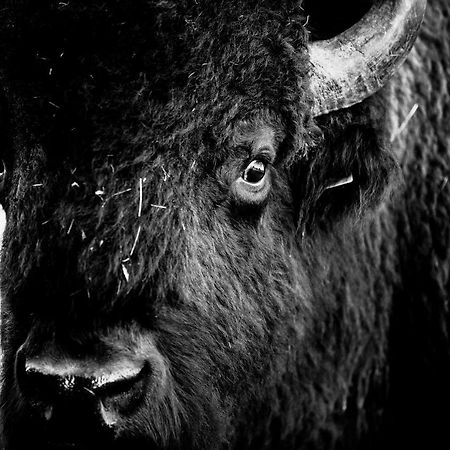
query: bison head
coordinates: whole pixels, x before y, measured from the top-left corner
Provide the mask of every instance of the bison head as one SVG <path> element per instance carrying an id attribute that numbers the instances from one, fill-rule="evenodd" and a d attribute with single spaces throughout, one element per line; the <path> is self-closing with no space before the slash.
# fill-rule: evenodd
<path id="1" fill-rule="evenodd" d="M 410 50 L 423 10 L 423 1 L 401 1 L 378 4 L 349 31 L 333 40 L 309 44 L 305 13 L 298 1 L 227 1 L 84 1 L 70 2 L 22 0 L 10 3 L 0 11 L 1 85 L 1 157 L 4 162 L 2 200 L 7 216 L 2 262 L 2 341 L 3 349 L 2 424 L 5 449 L 18 449 L 36 445 L 54 448 L 109 446 L 198 449 L 255 446 L 277 441 L 293 442 L 327 421 L 330 409 L 314 407 L 314 373 L 328 363 L 316 341 L 337 305 L 330 293 L 333 277 L 330 258 L 348 221 L 378 202 L 395 165 L 377 133 L 370 110 L 316 122 L 314 117 L 356 104 L 380 88 Z"/>

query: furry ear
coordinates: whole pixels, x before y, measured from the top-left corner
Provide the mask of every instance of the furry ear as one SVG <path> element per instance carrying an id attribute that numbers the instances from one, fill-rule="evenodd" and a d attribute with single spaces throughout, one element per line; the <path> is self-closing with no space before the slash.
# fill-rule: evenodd
<path id="1" fill-rule="evenodd" d="M 366 124 L 355 124 L 345 127 L 338 132 L 325 131 L 320 145 L 310 151 L 307 159 L 299 166 L 297 183 L 299 195 L 299 229 L 308 232 L 313 232 L 318 229 L 328 229 L 346 219 L 358 220 L 369 210 L 377 206 L 386 194 L 398 172 L 398 165 L 393 155 L 386 148 L 381 138 L 374 128 Z"/>

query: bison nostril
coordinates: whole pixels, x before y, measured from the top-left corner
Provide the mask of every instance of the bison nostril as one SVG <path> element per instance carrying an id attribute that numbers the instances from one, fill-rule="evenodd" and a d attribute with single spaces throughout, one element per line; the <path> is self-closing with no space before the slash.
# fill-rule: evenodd
<path id="1" fill-rule="evenodd" d="M 111 397 L 119 395 L 129 391 L 137 385 L 145 381 L 146 378 L 149 374 L 149 365 L 145 363 L 139 371 L 131 372 L 131 371 L 126 374 L 121 374 L 119 377 L 117 373 L 114 376 L 108 377 L 103 376 L 92 380 L 92 384 L 96 394 L 102 397 Z"/>
<path id="2" fill-rule="evenodd" d="M 45 357 L 25 358 L 18 354 L 16 362 L 16 374 L 18 386 L 24 398 L 32 408 L 38 412 L 40 416 L 48 421 L 53 420 L 55 416 L 67 415 L 70 409 L 75 409 L 82 413 L 100 414 L 109 426 L 111 421 L 104 418 L 114 416 L 116 423 L 118 417 L 133 411 L 140 402 L 145 392 L 147 380 L 150 376 L 150 364 L 130 359 L 118 358 L 100 364 L 92 360 L 82 360 L 64 359 L 56 360 Z"/>
<path id="3" fill-rule="evenodd" d="M 20 388 L 25 397 L 26 398 L 32 401 L 39 401 L 51 403 L 57 399 L 64 392 L 69 393 L 72 387 L 75 383 L 73 379 L 68 377 L 64 378 L 52 375 L 41 373 L 39 371 L 25 367 L 24 371 L 18 379 Z"/>

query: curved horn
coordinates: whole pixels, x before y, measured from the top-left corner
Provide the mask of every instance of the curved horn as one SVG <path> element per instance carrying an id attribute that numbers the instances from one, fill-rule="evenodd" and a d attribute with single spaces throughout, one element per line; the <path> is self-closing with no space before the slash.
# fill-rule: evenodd
<path id="1" fill-rule="evenodd" d="M 313 115 L 317 116 L 336 110 L 349 107 L 363 100 L 380 89 L 407 57 L 414 43 L 424 16 L 427 0 L 383 0 L 377 2 L 358 23 L 338 36 L 328 40 L 314 42 L 309 45 L 311 68 L 311 88 L 314 100 Z"/>

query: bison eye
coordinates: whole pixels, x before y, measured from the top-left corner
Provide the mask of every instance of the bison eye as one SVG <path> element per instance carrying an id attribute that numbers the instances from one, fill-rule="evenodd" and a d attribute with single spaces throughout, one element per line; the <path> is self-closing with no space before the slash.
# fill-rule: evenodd
<path id="1" fill-rule="evenodd" d="M 243 174 L 242 177 L 243 180 L 248 183 L 255 184 L 259 183 L 264 177 L 266 172 L 266 164 L 260 160 L 255 159 L 248 165 Z"/>
<path id="2" fill-rule="evenodd" d="M 247 166 L 241 174 L 241 176 L 233 183 L 232 191 L 237 202 L 242 205 L 260 205 L 267 199 L 271 186 L 271 172 L 269 169 L 269 162 L 262 157 L 253 159 Z"/>

